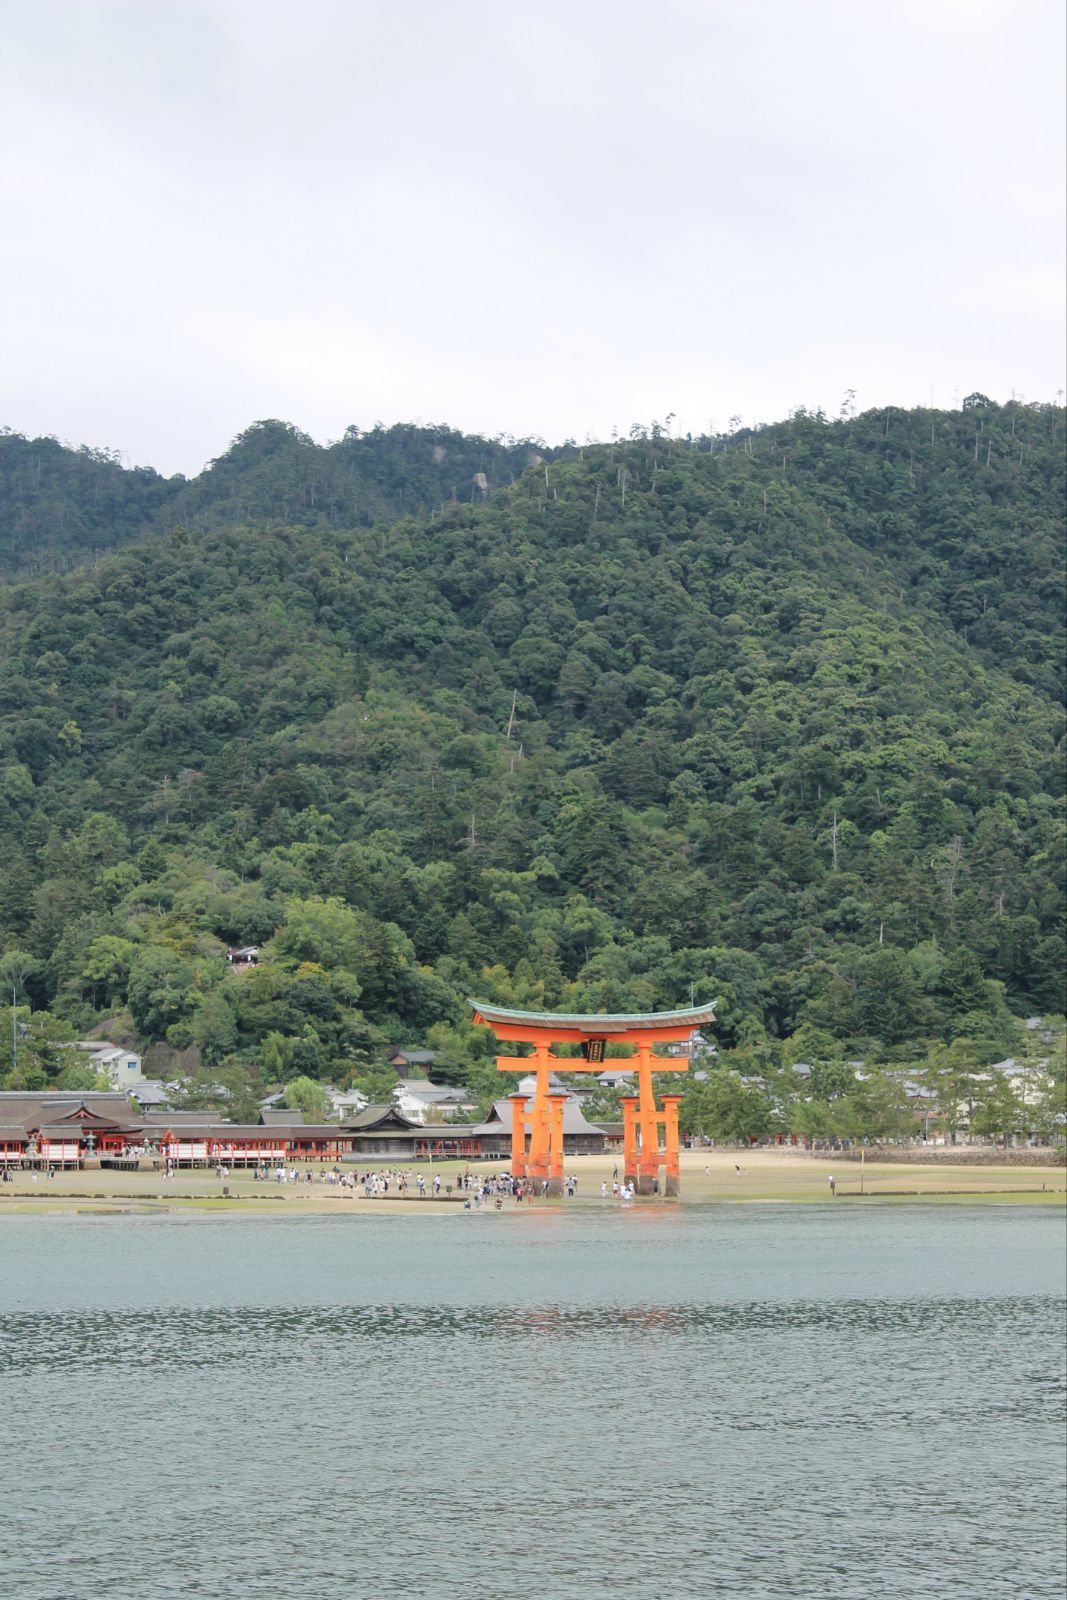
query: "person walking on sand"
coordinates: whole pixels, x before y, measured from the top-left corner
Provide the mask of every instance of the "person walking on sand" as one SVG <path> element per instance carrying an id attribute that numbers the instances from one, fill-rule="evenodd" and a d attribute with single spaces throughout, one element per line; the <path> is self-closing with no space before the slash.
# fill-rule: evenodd
<path id="1" fill-rule="evenodd" d="M 836 1178 L 831 1174 L 828 1178 L 829 1186 L 832 1198 L 836 1198 Z"/>

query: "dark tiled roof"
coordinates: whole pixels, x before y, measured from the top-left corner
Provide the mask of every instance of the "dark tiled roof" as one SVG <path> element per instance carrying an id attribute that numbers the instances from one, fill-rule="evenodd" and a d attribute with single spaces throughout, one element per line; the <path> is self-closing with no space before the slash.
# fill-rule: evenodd
<path id="1" fill-rule="evenodd" d="M 6 1125 L 21 1125 L 22 1129 L 36 1128 L 45 1123 L 51 1126 L 64 1122 L 70 1130 L 82 1125 L 125 1130 L 138 1130 L 143 1123 L 124 1094 L 110 1096 L 48 1093 L 33 1094 L 11 1093 L 0 1098 L 0 1116 Z"/>
<path id="2" fill-rule="evenodd" d="M 357 1116 L 345 1120 L 343 1127 L 352 1131 L 368 1132 L 376 1129 L 380 1126 L 384 1132 L 394 1127 L 397 1131 L 415 1128 L 421 1130 L 421 1125 L 399 1112 L 394 1105 L 367 1105 Z"/>
<path id="3" fill-rule="evenodd" d="M 476 1135 L 510 1135 L 512 1128 L 512 1103 L 508 1098 L 494 1101 L 490 1116 L 486 1122 L 469 1128 L 470 1133 Z M 604 1131 L 600 1125 L 591 1123 L 587 1120 L 576 1102 L 568 1100 L 563 1107 L 563 1135 L 598 1135 Z M 527 1100 L 527 1109 L 532 1105 L 532 1100 Z"/>

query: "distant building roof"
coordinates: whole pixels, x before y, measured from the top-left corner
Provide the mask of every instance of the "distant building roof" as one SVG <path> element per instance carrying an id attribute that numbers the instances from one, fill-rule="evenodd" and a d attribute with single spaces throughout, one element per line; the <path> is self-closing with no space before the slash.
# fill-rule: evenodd
<path id="1" fill-rule="evenodd" d="M 437 1058 L 437 1052 L 425 1049 L 405 1049 L 395 1050 L 389 1058 L 391 1062 L 401 1059 L 411 1064 L 432 1064 Z"/>
<path id="2" fill-rule="evenodd" d="M 144 1112 L 143 1120 L 146 1125 L 151 1127 L 182 1126 L 189 1124 L 203 1124 L 209 1113 L 203 1110 L 182 1110 L 157 1109 Z"/>
<path id="3" fill-rule="evenodd" d="M 344 1127 L 353 1131 L 368 1132 L 377 1130 L 388 1131 L 390 1127 L 413 1130 L 423 1131 L 422 1125 L 403 1115 L 393 1103 L 387 1105 L 373 1104 L 367 1106 L 353 1117 L 345 1120 Z"/>
<path id="4" fill-rule="evenodd" d="M 20 1126 L 25 1129 L 46 1124 L 50 1125 L 70 1119 L 97 1120 L 124 1127 L 140 1126 L 140 1118 L 124 1092 L 89 1091 L 85 1092 L 65 1091 L 0 1091 L 0 1122 L 8 1126 Z"/>
<path id="5" fill-rule="evenodd" d="M 174 1091 L 174 1087 L 160 1080 L 142 1079 L 126 1093 L 144 1109 L 165 1105 Z"/>
<path id="6" fill-rule="evenodd" d="M 397 1095 L 409 1094 L 416 1098 L 430 1104 L 445 1104 L 449 1103 L 462 1104 L 468 1103 L 469 1098 L 465 1091 L 448 1085 L 435 1085 L 426 1080 L 409 1080 L 397 1086 Z"/>
<path id="7" fill-rule="evenodd" d="M 513 1107 L 510 1099 L 502 1099 L 494 1102 L 486 1121 L 467 1130 L 470 1135 L 512 1133 Z M 578 1102 L 572 1099 L 563 1105 L 563 1134 L 597 1134 L 603 1132 L 602 1125 L 590 1123 L 584 1115 Z M 527 1107 L 532 1103 L 528 1099 Z"/>
<path id="8" fill-rule="evenodd" d="M 100 1104 L 106 1098 L 101 1095 L 92 1096 L 94 1104 L 90 1106 L 86 1103 L 90 1096 L 75 1095 L 59 1096 L 44 1092 L 36 1094 L 13 1093 L 4 1095 L 0 1110 L 0 1120 L 7 1126 L 21 1127 L 23 1132 L 59 1127 L 70 1133 L 74 1128 L 134 1130 L 141 1129 L 142 1121 L 124 1094 L 107 1097 L 111 1104 Z"/>
<path id="9" fill-rule="evenodd" d="M 260 1111 L 260 1124 L 264 1126 L 295 1126 L 305 1123 L 305 1115 L 303 1111 L 284 1108 L 267 1108 Z"/>

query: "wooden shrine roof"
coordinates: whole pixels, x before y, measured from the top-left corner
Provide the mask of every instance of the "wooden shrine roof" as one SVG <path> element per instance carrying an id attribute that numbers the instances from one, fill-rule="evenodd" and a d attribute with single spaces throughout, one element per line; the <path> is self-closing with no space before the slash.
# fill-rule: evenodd
<path id="1" fill-rule="evenodd" d="M 512 1100 L 504 1098 L 494 1101 L 486 1121 L 466 1128 L 467 1133 L 474 1136 L 488 1136 L 511 1135 L 514 1111 Z M 600 1135 L 605 1131 L 601 1124 L 588 1122 L 576 1100 L 568 1100 L 563 1107 L 563 1135 Z M 534 1102 L 532 1097 L 526 1101 L 527 1115 L 532 1109 Z"/>
<path id="2" fill-rule="evenodd" d="M 345 1131 L 367 1133 L 379 1131 L 384 1134 L 393 1132 L 404 1133 L 413 1129 L 421 1131 L 423 1125 L 399 1112 L 394 1104 L 370 1104 L 353 1117 L 345 1119 L 341 1126 Z"/>

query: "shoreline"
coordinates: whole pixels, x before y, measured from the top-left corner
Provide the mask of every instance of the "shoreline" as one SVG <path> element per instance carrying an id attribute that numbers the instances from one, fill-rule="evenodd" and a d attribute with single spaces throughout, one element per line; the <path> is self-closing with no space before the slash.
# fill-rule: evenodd
<path id="1" fill-rule="evenodd" d="M 676 1199 L 658 1195 L 625 1203 L 610 1195 L 612 1175 L 621 1163 L 612 1155 L 574 1157 L 566 1168 L 578 1181 L 578 1194 L 567 1200 L 536 1198 L 519 1204 L 507 1197 L 499 1213 L 491 1194 L 480 1209 L 495 1215 L 568 1210 L 681 1210 L 708 1205 L 861 1203 L 865 1206 L 932 1204 L 1067 1205 L 1067 1173 L 1062 1167 L 1010 1165 L 959 1165 L 866 1161 L 862 1171 L 856 1163 L 777 1150 L 734 1151 L 683 1151 L 681 1165 L 682 1194 Z M 362 1191 L 318 1181 L 327 1168 L 313 1166 L 311 1184 L 303 1176 L 293 1185 L 259 1181 L 233 1170 L 223 1183 L 214 1171 L 179 1170 L 165 1186 L 158 1172 L 57 1171 L 52 1179 L 27 1172 L 15 1173 L 11 1184 L 0 1184 L 0 1217 L 34 1215 L 242 1216 L 373 1216 L 463 1215 L 463 1194 L 365 1196 Z M 434 1163 L 443 1183 L 456 1185 L 464 1171 L 483 1178 L 506 1171 L 506 1162 Z M 373 1169 L 397 1171 L 395 1164 L 380 1160 Z M 429 1176 L 428 1168 L 402 1169 Z"/>

